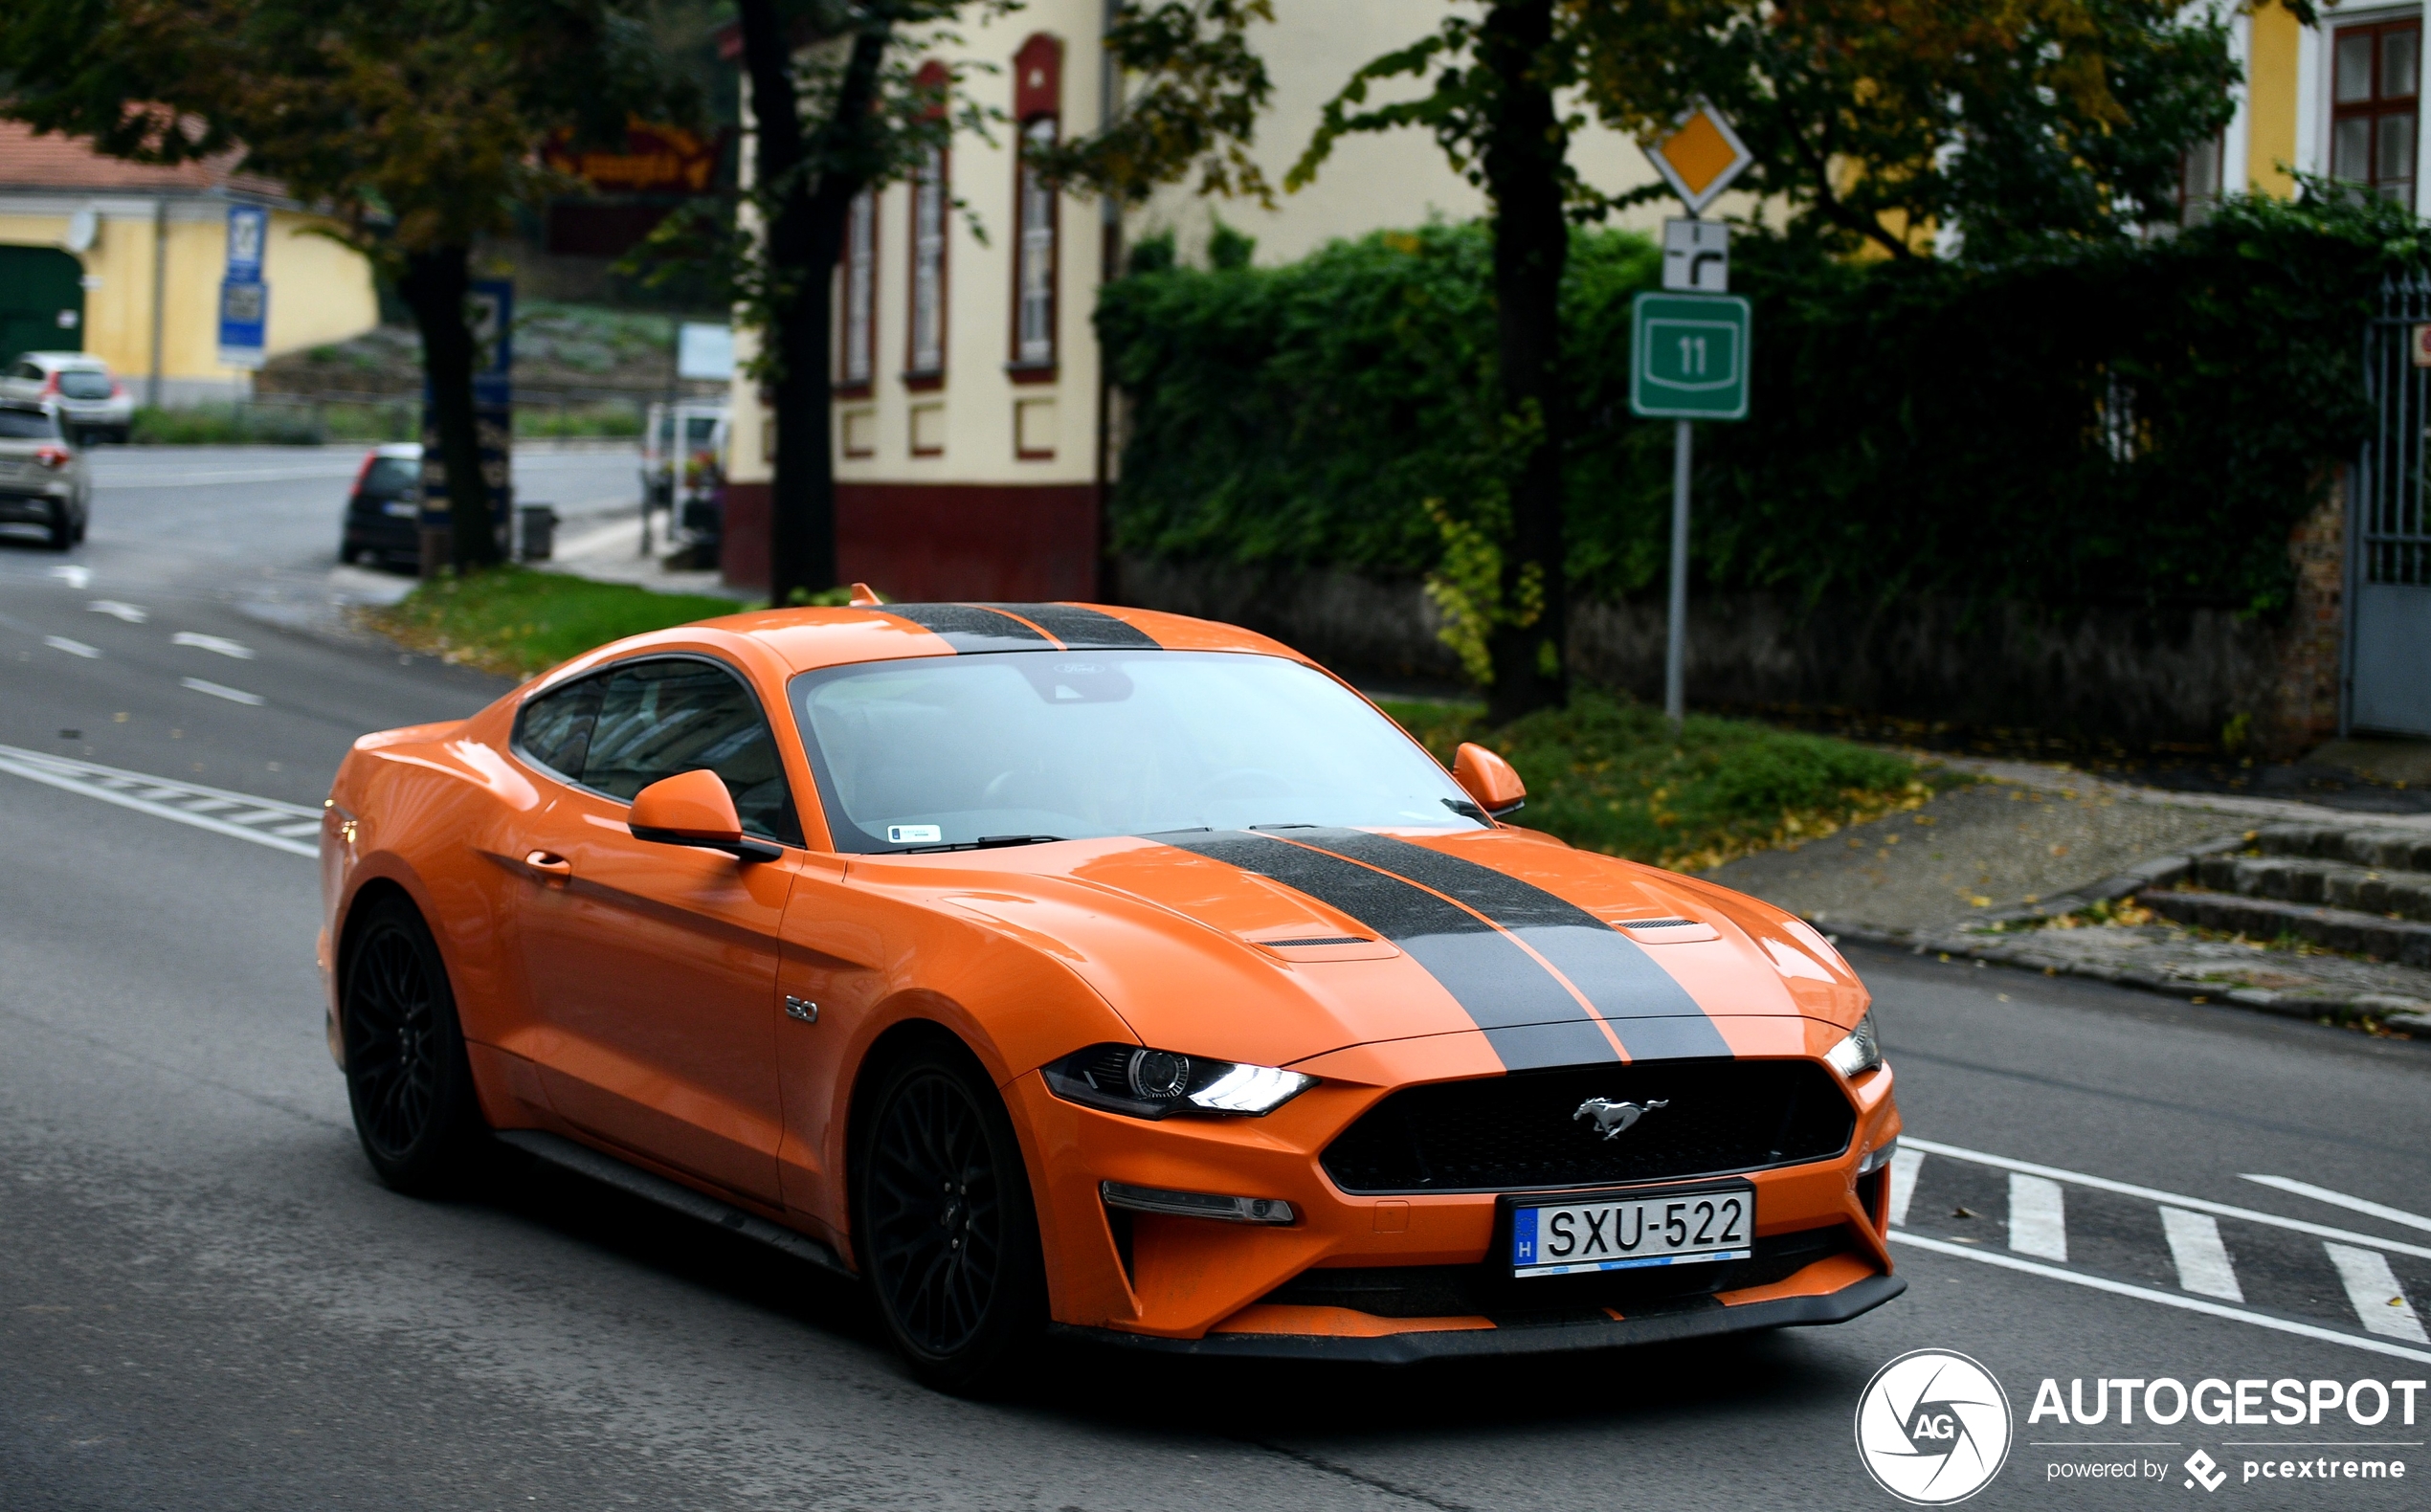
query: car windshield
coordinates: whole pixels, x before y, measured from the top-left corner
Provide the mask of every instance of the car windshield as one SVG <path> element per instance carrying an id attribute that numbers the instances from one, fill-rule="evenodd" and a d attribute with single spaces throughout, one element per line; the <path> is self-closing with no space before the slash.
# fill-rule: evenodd
<path id="1" fill-rule="evenodd" d="M 1003 838 L 1067 838 L 1268 826 L 1479 829 L 1484 823 L 1448 773 L 1386 718 L 1319 672 L 1282 657 L 1241 654 L 1158 652 L 1011 652 L 856 664 L 799 675 L 791 690 L 838 851 L 868 852 L 974 844 Z"/>
<path id="2" fill-rule="evenodd" d="M 45 411 L 0 408 L 0 439 L 56 439 L 59 433 L 54 418 Z"/>
<path id="3" fill-rule="evenodd" d="M 419 480 L 420 463 L 417 459 L 396 456 L 381 456 L 374 459 L 364 476 L 361 491 L 368 497 L 407 497 L 413 493 Z"/>
<path id="4" fill-rule="evenodd" d="M 67 398 L 81 400 L 98 400 L 111 397 L 111 381 L 105 371 L 90 368 L 63 368 L 57 374 L 58 391 Z"/>

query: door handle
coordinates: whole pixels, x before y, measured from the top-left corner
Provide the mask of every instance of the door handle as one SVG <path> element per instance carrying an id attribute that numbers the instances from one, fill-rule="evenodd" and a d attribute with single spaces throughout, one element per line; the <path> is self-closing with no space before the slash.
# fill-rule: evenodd
<path id="1" fill-rule="evenodd" d="M 572 874 L 572 864 L 563 857 L 544 850 L 531 850 L 523 860 L 528 869 L 548 878 L 560 881 L 569 879 Z"/>

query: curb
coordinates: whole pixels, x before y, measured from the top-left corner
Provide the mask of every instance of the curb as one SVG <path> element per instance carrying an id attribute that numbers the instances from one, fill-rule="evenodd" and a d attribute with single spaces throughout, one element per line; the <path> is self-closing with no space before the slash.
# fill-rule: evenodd
<path id="1" fill-rule="evenodd" d="M 2028 960 L 2001 948 L 1961 939 L 1918 936 L 1910 932 L 1844 927 L 1831 929 L 1813 924 L 1836 945 L 1842 939 L 1878 948 L 1902 950 L 1916 955 L 1934 953 L 2041 973 L 2078 976 L 2187 999 L 2197 998 L 2291 1018 L 2352 1024 L 2367 1016 L 2423 1038 L 2420 1042 L 2431 1048 L 2431 1003 L 2378 992 L 2314 996 L 2250 988 L 2229 989 L 2148 972 L 2093 965 L 2075 965 Z"/>

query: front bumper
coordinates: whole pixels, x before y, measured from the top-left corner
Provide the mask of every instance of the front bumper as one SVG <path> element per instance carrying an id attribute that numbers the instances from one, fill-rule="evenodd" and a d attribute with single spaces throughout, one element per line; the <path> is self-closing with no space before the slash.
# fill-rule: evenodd
<path id="1" fill-rule="evenodd" d="M 1404 1366 L 1437 1359 L 1532 1355 L 1666 1343 L 1782 1327 L 1824 1325 L 1849 1321 L 1901 1295 L 1907 1287 L 1904 1278 L 1876 1273 L 1864 1275 L 1833 1292 L 1733 1301 L 1710 1298 L 1674 1309 L 1598 1322 L 1483 1322 L 1483 1325 L 1324 1333 L 1224 1331 L 1194 1339 L 1161 1338 L 1110 1329 L 1056 1324 L 1053 1331 L 1066 1338 L 1164 1354 L 1218 1358 L 1298 1359 Z"/>
<path id="2" fill-rule="evenodd" d="M 1900 1130 L 1888 1068 L 1843 1083 L 1856 1114 L 1849 1145 L 1834 1158 L 1746 1172 L 1757 1194 L 1757 1260 L 1681 1268 L 1701 1273 L 1667 1292 L 1654 1283 L 1511 1279 L 1488 1260 L 1502 1254 L 1496 1192 L 1352 1194 L 1335 1186 L 1319 1161 L 1324 1148 L 1384 1095 L 1412 1083 L 1495 1074 L 1461 1047 L 1464 1034 L 1381 1045 L 1307 1065 L 1326 1079 L 1264 1119 L 1142 1121 L 1064 1102 L 1032 1073 L 1003 1089 L 1032 1151 L 1033 1181 L 1049 1267 L 1052 1318 L 1069 1331 L 1190 1352 L 1388 1360 L 1585 1347 L 1842 1320 L 1898 1295 L 1884 1230 L 1887 1212 L 1885 1147 Z M 1108 1212 L 1098 1190 L 1103 1179 L 1144 1188 L 1289 1201 L 1299 1217 L 1289 1225 L 1223 1224 L 1202 1218 Z M 1784 1024 L 1775 1056 L 1818 1058 L 1842 1032 L 1818 1023 L 1807 1033 Z"/>

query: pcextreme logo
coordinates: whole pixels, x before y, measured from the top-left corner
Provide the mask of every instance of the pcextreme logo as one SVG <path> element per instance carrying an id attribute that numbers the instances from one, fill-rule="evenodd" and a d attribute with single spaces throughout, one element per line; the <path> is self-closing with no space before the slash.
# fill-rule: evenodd
<path id="1" fill-rule="evenodd" d="M 1973 1496 L 1998 1475 L 2012 1444 L 2013 1419 L 2007 1396 L 1992 1374 L 1971 1357 L 1949 1351 L 1923 1348 L 1898 1357 L 1880 1369 L 1862 1393 L 1855 1423 L 1858 1449 L 1870 1475 L 1891 1495 L 1915 1505 L 1955 1504 Z"/>

